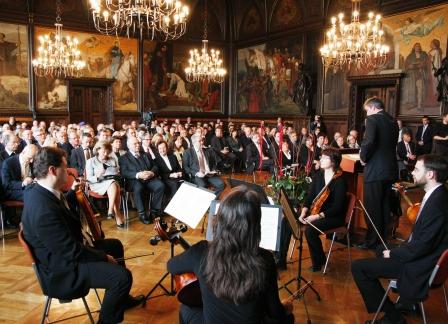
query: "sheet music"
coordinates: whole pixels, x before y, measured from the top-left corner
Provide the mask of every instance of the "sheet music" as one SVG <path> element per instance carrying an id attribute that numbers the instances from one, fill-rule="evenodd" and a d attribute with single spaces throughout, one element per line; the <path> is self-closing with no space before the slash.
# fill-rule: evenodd
<path id="1" fill-rule="evenodd" d="M 196 228 L 207 210 L 210 206 L 211 201 L 215 199 L 215 194 L 209 190 L 197 187 L 196 185 L 186 182 L 184 182 L 180 187 L 165 209 L 165 212 L 191 227 L 192 228 Z"/>
<path id="2" fill-rule="evenodd" d="M 277 241 L 278 243 L 279 226 L 280 228 L 279 219 L 280 219 L 279 214 L 279 206 L 273 207 L 262 207 L 261 228 L 261 236 L 260 247 L 273 251 L 278 251 Z"/>
<path id="3" fill-rule="evenodd" d="M 113 176 L 118 175 L 118 169 L 115 167 L 113 167 L 109 166 L 105 171 L 104 176 Z"/>

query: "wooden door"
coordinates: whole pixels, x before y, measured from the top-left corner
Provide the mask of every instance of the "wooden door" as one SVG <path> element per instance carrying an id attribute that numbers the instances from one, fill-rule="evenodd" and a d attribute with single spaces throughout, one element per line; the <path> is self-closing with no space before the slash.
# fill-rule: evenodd
<path id="1" fill-rule="evenodd" d="M 95 125 L 102 122 L 110 122 L 110 118 L 107 106 L 107 87 L 79 85 L 73 85 L 70 87 L 69 100 L 69 117 L 71 123 L 78 123 L 83 121 L 91 125 Z"/>

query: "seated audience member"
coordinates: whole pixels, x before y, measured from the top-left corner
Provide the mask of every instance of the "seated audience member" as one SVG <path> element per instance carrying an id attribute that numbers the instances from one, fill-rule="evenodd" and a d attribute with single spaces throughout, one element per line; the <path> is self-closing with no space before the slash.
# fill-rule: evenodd
<path id="1" fill-rule="evenodd" d="M 215 135 L 211 139 L 211 146 L 217 156 L 219 157 L 218 166 L 222 172 L 226 168 L 232 168 L 234 164 L 236 157 L 231 151 L 226 140 L 223 135 L 223 131 L 221 127 L 217 127 L 215 130 Z"/>
<path id="2" fill-rule="evenodd" d="M 182 146 L 186 149 L 190 148 L 192 145 L 190 137 L 188 135 L 188 131 L 185 129 L 181 129 L 180 132 L 180 136 L 182 140 Z"/>
<path id="3" fill-rule="evenodd" d="M 264 170 L 273 173 L 274 169 L 274 162 L 270 155 L 269 150 L 264 147 L 260 136 L 257 132 L 252 135 L 252 143 L 246 147 L 246 172 L 250 173 L 256 170 Z"/>
<path id="4" fill-rule="evenodd" d="M 240 172 L 244 169 L 244 157 L 243 146 L 238 135 L 238 133 L 237 129 L 233 129 L 230 133 L 229 137 L 227 138 L 227 142 L 231 151 L 235 156 L 236 158 L 234 163 L 235 171 Z"/>
<path id="5" fill-rule="evenodd" d="M 0 151 L 0 171 L 2 165 L 5 160 L 17 154 L 17 152 L 19 145 L 19 138 L 11 132 L 7 132 L 2 134 L 2 140 L 5 147 L 4 150 Z"/>
<path id="6" fill-rule="evenodd" d="M 340 132 L 335 132 L 333 138 L 333 139 L 330 144 L 331 147 L 335 148 L 339 148 L 338 144 L 337 142 L 338 138 L 342 136 Z M 344 141 L 345 140 L 341 141 L 344 142 Z"/>
<path id="7" fill-rule="evenodd" d="M 399 172 L 400 178 L 407 179 L 408 171 L 412 171 L 413 167 L 416 162 L 416 151 L 415 144 L 411 140 L 411 136 L 410 131 L 409 133 L 405 127 L 402 132 L 402 140 L 398 142 L 397 147 L 398 162 Z"/>
<path id="8" fill-rule="evenodd" d="M 182 254 L 171 259 L 168 263 L 168 271 L 173 274 L 194 273 L 198 278 L 201 289 L 203 308 L 197 308 L 181 305 L 179 316 L 179 322 L 184 324 L 195 323 L 264 323 L 267 318 L 269 322 L 286 324 L 295 322 L 292 313 L 293 305 L 290 301 L 280 302 L 277 284 L 277 274 L 272 253 L 259 247 L 260 241 L 260 226 L 261 214 L 260 201 L 256 193 L 239 186 L 233 190 L 221 203 L 213 228 L 213 241 L 209 242 L 204 240 L 194 245 Z"/>
<path id="9" fill-rule="evenodd" d="M 78 176 L 83 176 L 85 171 L 86 161 L 93 156 L 91 148 L 93 145 L 93 137 L 88 133 L 83 133 L 81 140 L 81 144 L 79 147 L 72 150 L 70 160 L 70 166 L 74 168 L 78 171 Z"/>
<path id="10" fill-rule="evenodd" d="M 358 143 L 357 142 L 356 137 L 355 137 L 352 135 L 348 135 L 347 138 L 348 147 L 352 149 L 359 149 L 360 147 Z"/>
<path id="11" fill-rule="evenodd" d="M 299 221 L 304 224 L 311 223 L 318 228 L 323 231 L 344 225 L 346 205 L 346 199 L 347 185 L 340 169 L 341 155 L 336 149 L 329 148 L 323 150 L 320 160 L 320 169 L 313 177 L 310 188 L 308 192 L 304 206 L 301 211 Z M 309 225 L 304 232 L 307 240 L 313 266 L 309 269 L 313 272 L 320 271 L 326 260 L 321 241 L 319 237 L 320 233 Z M 318 213 L 309 215 L 312 209 L 315 200 L 321 198 L 323 187 L 328 187 L 329 193 Z M 286 262 L 286 256 L 284 258 Z"/>
<path id="12" fill-rule="evenodd" d="M 26 146 L 22 152 L 18 155 L 15 155 L 7 159 L 3 162 L 1 171 L 2 183 L 6 200 L 18 200 L 23 201 L 23 197 L 24 189 L 34 181 L 33 170 L 33 160 L 39 148 L 35 145 L 31 144 Z"/>
<path id="13" fill-rule="evenodd" d="M 394 305 L 387 296 L 382 311 L 386 314 L 378 322 L 400 324 L 406 322 L 400 311 L 408 309 L 414 304 L 426 298 L 429 290 L 428 282 L 433 269 L 442 253 L 448 248 L 448 191 L 444 185 L 448 178 L 448 163 L 444 157 L 437 155 L 423 155 L 418 158 L 413 173 L 414 183 L 424 189 L 426 193 L 423 198 L 418 215 L 409 238 L 400 245 L 383 249 L 377 258 L 373 258 L 357 260 L 352 263 L 352 274 L 366 306 L 368 313 L 375 313 L 384 295 L 385 291 L 380 282 L 379 278 L 398 279 L 398 291 L 400 298 L 399 302 Z"/>
<path id="14" fill-rule="evenodd" d="M 163 183 L 157 178 L 158 173 L 158 169 L 153 160 L 150 159 L 148 155 L 139 153 L 141 152 L 140 143 L 136 137 L 130 137 L 127 142 L 128 152 L 119 158 L 119 162 L 121 174 L 126 180 L 126 188 L 134 193 L 134 198 L 141 223 L 150 224 L 153 218 L 161 216 L 161 208 L 163 195 L 165 187 Z M 143 195 L 146 190 L 152 193 L 151 206 L 151 215 L 148 215 L 144 202 Z"/>
<path id="15" fill-rule="evenodd" d="M 219 196 L 224 189 L 225 185 L 218 175 L 216 168 L 216 155 L 212 149 L 203 149 L 204 137 L 196 134 L 191 137 L 193 146 L 184 152 L 183 157 L 183 168 L 185 173 L 189 175 L 191 181 L 200 187 L 206 187 L 210 186 L 214 187 L 217 198 L 219 200 Z"/>
<path id="16" fill-rule="evenodd" d="M 349 148 L 347 144 L 344 142 L 344 138 L 343 136 L 339 136 L 336 140 L 336 147 L 334 148 L 340 149 L 344 149 Z"/>
<path id="17" fill-rule="evenodd" d="M 25 204 L 22 219 L 24 236 L 38 262 L 38 270 L 42 283 L 44 293 L 53 297 L 61 299 L 75 299 L 86 295 L 91 288 L 104 288 L 105 292 L 98 323 L 118 323 L 123 321 L 123 314 L 126 309 L 138 305 L 144 300 L 144 296 L 133 298 L 129 294 L 132 283 L 132 273 L 125 268 L 124 262 L 114 260 L 124 256 L 123 247 L 120 241 L 115 239 L 102 239 L 94 241 L 93 246 L 83 245 L 82 227 L 79 215 L 73 212 L 74 208 L 70 208 L 61 191 L 67 180 L 67 164 L 64 151 L 56 148 L 47 147 L 40 150 L 36 157 L 35 166 L 37 182 L 31 189 L 26 192 Z"/>
<path id="18" fill-rule="evenodd" d="M 291 134 L 287 137 L 287 141 L 290 147 L 291 152 L 293 157 L 293 161 L 297 161 L 301 144 L 300 143 L 298 139 L 297 134 L 294 130 L 293 132 L 289 133 Z M 298 162 L 294 162 L 292 163 L 296 163 Z"/>
<path id="19" fill-rule="evenodd" d="M 312 166 L 314 161 L 313 157 L 315 149 L 313 143 L 313 137 L 309 136 L 306 140 L 304 145 L 301 147 L 299 155 L 299 160 L 301 167 L 306 168 L 308 164 L 308 166 Z"/>
<path id="20" fill-rule="evenodd" d="M 171 199 L 174 195 L 179 187 L 183 178 L 182 168 L 180 166 L 175 155 L 171 153 L 168 153 L 168 144 L 164 141 L 160 142 L 157 148 L 159 153 L 155 160 L 155 162 L 158 168 L 160 176 L 165 185 L 165 186 L 169 188 L 170 194 L 169 198 Z"/>
<path id="21" fill-rule="evenodd" d="M 103 195 L 107 194 L 109 202 L 107 215 L 110 219 L 115 218 L 117 226 L 120 229 L 124 228 L 125 224 L 124 216 L 120 213 L 120 185 L 117 181 L 117 176 L 119 176 L 119 166 L 116 160 L 109 156 L 112 150 L 111 144 L 107 141 L 100 141 L 95 145 L 94 152 L 94 156 L 86 162 L 86 177 L 89 183 L 90 190 L 99 195 Z"/>
<path id="22" fill-rule="evenodd" d="M 45 140 L 47 136 L 46 131 L 45 133 L 45 128 L 37 128 L 36 132 L 33 131 L 34 140 L 35 140 L 34 144 L 38 146 L 39 148 L 44 146 Z"/>
<path id="23" fill-rule="evenodd" d="M 291 151 L 287 142 L 286 141 L 282 143 L 282 163 L 283 167 L 290 167 L 294 162 L 294 157 Z"/>
<path id="24" fill-rule="evenodd" d="M 141 141 L 141 149 L 142 153 L 146 154 L 151 158 L 149 159 L 155 160 L 155 159 L 157 155 L 156 146 L 152 146 L 151 137 L 150 133 L 146 133 L 142 136 Z"/>
<path id="25" fill-rule="evenodd" d="M 119 158 L 119 157 L 127 153 L 126 152 L 123 148 L 122 150 L 122 140 L 120 136 L 113 136 L 111 141 L 112 151 L 109 155 L 112 158 L 116 160 L 118 166 Z"/>
<path id="26" fill-rule="evenodd" d="M 33 135 L 32 130 L 28 129 L 24 129 L 22 132 L 22 134 L 20 136 L 20 142 L 18 150 L 18 153 L 20 153 L 26 145 L 33 144 L 35 143 Z"/>
<path id="27" fill-rule="evenodd" d="M 174 141 L 171 142 L 170 147 L 171 152 L 174 154 L 181 168 L 182 166 L 182 157 L 185 151 L 184 140 L 181 136 L 175 136 Z"/>
<path id="28" fill-rule="evenodd" d="M 69 143 L 69 139 L 68 135 L 66 131 L 59 130 L 56 135 L 58 143 L 57 144 L 58 148 L 60 148 L 64 150 L 67 154 L 68 158 L 71 154 L 72 149 L 73 151 L 73 146 Z"/>

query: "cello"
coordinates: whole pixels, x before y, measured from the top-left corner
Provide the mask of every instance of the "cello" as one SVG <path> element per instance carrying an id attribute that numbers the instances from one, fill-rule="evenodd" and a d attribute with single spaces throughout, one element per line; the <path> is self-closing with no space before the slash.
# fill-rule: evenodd
<path id="1" fill-rule="evenodd" d="M 407 212 L 406 210 L 406 215 L 409 220 L 412 224 L 414 224 L 418 215 L 421 205 L 421 203 L 413 203 L 410 199 L 406 194 L 406 187 L 399 183 L 395 183 L 394 186 L 400 193 L 401 195 L 408 205 Z"/>
<path id="2" fill-rule="evenodd" d="M 174 275 L 173 277 L 176 289 L 178 301 L 190 307 L 202 307 L 202 297 L 198 279 L 194 273 L 183 273 L 185 274 Z M 159 218 L 155 220 L 154 230 L 157 232 L 158 236 L 155 240 L 168 241 L 173 244 L 178 244 L 186 250 L 190 248 L 190 244 L 182 237 L 181 233 L 186 231 L 186 226 L 182 225 L 178 228 L 176 227 L 174 221 L 169 228 L 167 223 Z"/>

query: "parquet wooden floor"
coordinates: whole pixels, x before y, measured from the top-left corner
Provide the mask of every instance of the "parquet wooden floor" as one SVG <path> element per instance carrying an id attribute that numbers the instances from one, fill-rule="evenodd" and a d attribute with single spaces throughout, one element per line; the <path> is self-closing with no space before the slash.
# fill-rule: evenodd
<path id="1" fill-rule="evenodd" d="M 305 295 L 312 323 L 349 323 L 360 324 L 371 317 L 366 311 L 359 293 L 351 276 L 347 251 L 337 242 L 334 247 L 337 251 L 333 253 L 327 275 L 319 273 L 311 273 L 306 270 L 310 265 L 308 249 L 305 242 L 304 249 L 303 276 L 308 280 L 313 281 L 313 285 L 321 295 L 321 301 L 317 301 L 310 289 Z M 39 323 L 44 303 L 44 297 L 41 292 L 28 259 L 16 238 L 5 240 L 0 253 L 0 323 Z M 162 242 L 155 246 L 150 246 L 147 239 L 154 234 L 152 225 L 143 225 L 138 220 L 131 223 L 128 230 L 117 230 L 112 220 L 102 222 L 106 236 L 118 238 L 124 243 L 126 256 L 146 253 L 154 251 L 154 256 L 128 260 L 127 265 L 133 274 L 134 282 L 131 294 L 146 294 L 166 272 L 166 263 L 170 256 L 170 246 L 168 242 Z M 126 312 L 124 323 L 144 323 L 163 324 L 178 323 L 178 311 L 179 305 L 175 297 L 162 296 L 148 301 L 145 307 L 137 307 Z M 448 316 L 444 307 L 443 291 L 437 290 L 431 292 L 429 300 L 424 304 L 429 323 L 448 323 Z M 61 304 L 54 300 L 49 317 L 52 321 L 82 313 L 84 309 L 80 299 L 69 304 Z M 279 278 L 279 286 L 295 276 L 297 272 L 298 262 L 298 254 L 296 250 L 287 271 L 281 272 Z M 303 301 L 295 301 L 294 313 L 297 323 L 306 323 L 306 316 Z M 191 244 L 204 238 L 199 229 L 189 229 L 184 236 Z M 407 237 L 410 230 L 410 223 L 402 216 L 398 237 Z M 372 253 L 352 248 L 352 259 L 368 257 Z M 98 305 L 92 292 L 87 298 L 91 309 L 98 310 Z M 67 323 L 89 323 L 87 315 L 64 322 Z M 406 316 L 408 323 L 422 323 L 421 318 L 416 316 Z M 280 294 L 283 299 L 289 295 L 282 288 Z M 175 253 L 181 253 L 181 247 L 175 247 Z M 330 241 L 326 240 L 324 246 L 328 249 Z M 169 288 L 168 277 L 163 284 Z M 98 319 L 98 313 L 94 313 L 94 318 Z"/>

